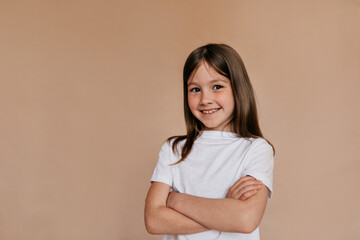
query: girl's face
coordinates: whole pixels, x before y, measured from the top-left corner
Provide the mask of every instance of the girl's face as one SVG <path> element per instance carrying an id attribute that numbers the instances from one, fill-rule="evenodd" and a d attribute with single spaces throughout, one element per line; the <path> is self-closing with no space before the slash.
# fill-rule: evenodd
<path id="1" fill-rule="evenodd" d="M 204 126 L 204 130 L 231 131 L 230 122 L 232 118 L 235 104 L 230 81 L 229 79 L 219 74 L 204 61 L 190 77 L 188 81 L 188 101 L 189 107 L 192 113 Z"/>

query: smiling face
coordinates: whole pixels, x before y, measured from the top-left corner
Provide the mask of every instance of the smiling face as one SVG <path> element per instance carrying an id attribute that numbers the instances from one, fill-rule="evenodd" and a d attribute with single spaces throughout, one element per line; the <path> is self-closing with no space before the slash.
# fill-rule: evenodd
<path id="1" fill-rule="evenodd" d="M 191 76 L 188 81 L 188 101 L 189 107 L 192 113 L 204 126 L 204 130 L 231 131 L 232 129 L 229 123 L 231 122 L 233 116 L 234 106 L 235 104 L 232 90 L 230 80 L 216 72 L 216 71 L 205 62 L 203 62 Z"/>

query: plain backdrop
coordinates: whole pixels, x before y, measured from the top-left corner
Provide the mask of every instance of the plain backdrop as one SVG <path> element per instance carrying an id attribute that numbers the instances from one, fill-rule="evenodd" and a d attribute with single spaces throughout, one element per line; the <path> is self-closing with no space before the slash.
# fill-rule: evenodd
<path id="1" fill-rule="evenodd" d="M 182 100 L 182 69 L 185 59 L 192 50 L 210 42 L 230 44 L 242 56 L 255 90 L 261 125 L 264 134 L 276 147 L 273 197 L 269 202 L 260 228 L 262 240 L 294 240 L 315 239 L 319 240 L 360 239 L 360 140 L 360 0 L 296 0 L 169 1 L 165 0 L 145 1 L 80 1 L 13 1 L 1 0 L 0 5 L 0 240 L 128 240 L 161 239 L 146 232 L 143 219 L 144 201 L 160 147 L 167 137 L 185 133 Z"/>

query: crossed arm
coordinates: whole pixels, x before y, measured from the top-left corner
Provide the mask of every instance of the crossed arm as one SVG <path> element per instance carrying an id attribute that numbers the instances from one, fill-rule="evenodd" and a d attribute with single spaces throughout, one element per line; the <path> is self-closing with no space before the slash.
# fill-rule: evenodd
<path id="1" fill-rule="evenodd" d="M 145 224 L 149 233 L 154 234 L 191 234 L 205 231 L 210 229 L 227 232 L 232 232 L 251 233 L 259 225 L 265 210 L 268 194 L 267 186 L 261 184 L 253 178 L 249 176 L 239 179 L 228 191 L 226 198 L 222 199 L 214 199 L 198 197 L 186 194 L 173 192 L 169 192 L 171 186 L 158 182 L 153 182 L 150 188 L 146 199 L 145 210 Z"/>

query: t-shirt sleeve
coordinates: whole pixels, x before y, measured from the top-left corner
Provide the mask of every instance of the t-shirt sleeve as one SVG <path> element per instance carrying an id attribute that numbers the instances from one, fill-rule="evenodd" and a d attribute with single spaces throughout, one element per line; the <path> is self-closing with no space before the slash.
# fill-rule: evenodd
<path id="1" fill-rule="evenodd" d="M 266 187 L 270 190 L 269 193 L 268 199 L 271 199 L 273 190 L 273 173 L 274 163 L 273 150 L 270 144 L 265 140 L 261 138 L 257 138 L 252 144 L 246 156 L 245 170 L 243 174 L 252 176 L 258 180 L 261 180 Z"/>
<path id="2" fill-rule="evenodd" d="M 171 166 L 171 158 L 170 160 L 171 155 L 170 154 L 172 150 L 170 144 L 166 141 L 162 146 L 159 155 L 158 161 L 153 173 L 153 174 L 150 180 L 151 182 L 155 181 L 164 183 L 170 186 L 172 186 L 173 181 L 172 177 Z"/>

